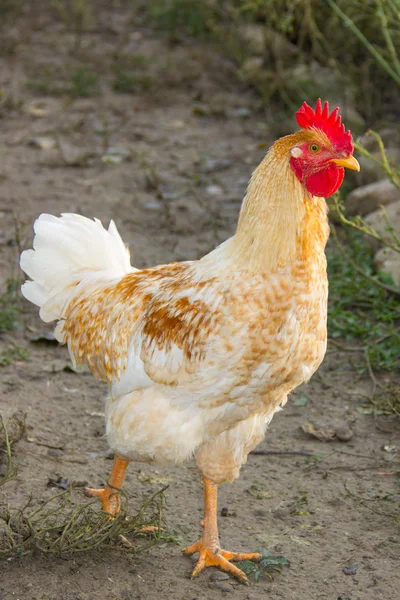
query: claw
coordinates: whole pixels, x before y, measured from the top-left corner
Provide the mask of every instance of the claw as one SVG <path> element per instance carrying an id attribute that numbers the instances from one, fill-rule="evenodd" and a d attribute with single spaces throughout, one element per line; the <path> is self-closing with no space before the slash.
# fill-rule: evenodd
<path id="1" fill-rule="evenodd" d="M 115 456 L 113 466 L 108 485 L 103 489 L 85 488 L 84 491 L 85 495 L 89 497 L 100 497 L 102 504 L 102 508 L 106 515 L 110 519 L 114 519 L 120 511 L 121 504 L 120 497 L 120 490 L 122 486 L 125 474 L 129 461 Z"/>
<path id="2" fill-rule="evenodd" d="M 108 518 L 114 519 L 120 511 L 120 495 L 118 491 L 111 487 L 108 486 L 102 489 L 85 488 L 84 492 L 87 497 L 98 497 L 101 499 L 102 509 Z"/>
<path id="3" fill-rule="evenodd" d="M 249 560 L 257 562 L 262 559 L 262 555 L 258 553 L 240 553 L 224 550 L 217 547 L 206 547 L 202 539 L 194 544 L 182 550 L 184 554 L 191 555 L 198 551 L 199 558 L 192 572 L 191 578 L 196 577 L 208 567 L 212 566 L 217 567 L 225 572 L 230 574 L 237 578 L 243 584 L 248 585 L 248 579 L 244 572 L 229 561 L 240 561 Z"/>

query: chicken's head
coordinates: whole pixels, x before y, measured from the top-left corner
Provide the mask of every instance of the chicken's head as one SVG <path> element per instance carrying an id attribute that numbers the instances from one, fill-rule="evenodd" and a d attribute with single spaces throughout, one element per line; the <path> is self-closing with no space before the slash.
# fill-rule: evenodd
<path id="1" fill-rule="evenodd" d="M 305 186 L 311 194 L 326 198 L 335 193 L 342 183 L 344 175 L 344 167 L 359 171 L 360 169 L 358 161 L 352 155 L 354 149 L 352 137 L 350 131 L 346 131 L 336 108 L 329 115 L 329 105 L 327 101 L 322 108 L 321 99 L 317 100 L 315 111 L 305 102 L 296 114 L 296 119 L 302 130 L 298 135 L 299 143 L 290 149 L 290 165 L 297 177 Z"/>

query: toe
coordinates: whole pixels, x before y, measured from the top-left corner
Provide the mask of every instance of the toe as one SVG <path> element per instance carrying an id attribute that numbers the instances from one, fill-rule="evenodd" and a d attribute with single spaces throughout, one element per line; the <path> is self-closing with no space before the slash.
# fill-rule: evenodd
<path id="1" fill-rule="evenodd" d="M 84 494 L 88 497 L 102 497 L 104 494 L 104 489 L 97 489 L 85 487 L 83 491 L 84 491 Z"/>
<path id="2" fill-rule="evenodd" d="M 257 553 L 242 553 L 232 552 L 224 550 L 221 550 L 220 553 L 223 557 L 229 561 L 248 561 L 259 562 L 263 558 L 261 554 Z"/>
<path id="3" fill-rule="evenodd" d="M 202 548 L 202 545 L 199 543 L 201 542 L 197 542 L 193 544 L 192 545 L 182 549 L 182 552 L 187 555 L 189 556 L 197 552 L 200 552 Z"/>
<path id="4" fill-rule="evenodd" d="M 239 580 L 242 584 L 248 585 L 248 580 L 246 574 L 241 570 L 224 557 L 221 553 L 215 556 L 216 562 L 215 566 L 219 567 L 223 571 L 232 575 Z"/>

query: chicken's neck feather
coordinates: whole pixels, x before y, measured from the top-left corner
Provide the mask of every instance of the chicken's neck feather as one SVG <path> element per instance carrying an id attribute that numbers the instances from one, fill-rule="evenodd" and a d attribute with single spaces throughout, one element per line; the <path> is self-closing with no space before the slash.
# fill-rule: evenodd
<path id="1" fill-rule="evenodd" d="M 231 239 L 230 250 L 232 258 L 251 272 L 268 271 L 283 267 L 297 258 L 324 251 L 328 235 L 326 201 L 322 198 L 313 197 L 296 177 L 289 164 L 290 148 L 296 145 L 299 134 L 294 134 L 280 139 L 274 145 L 252 175 L 241 209 L 236 235 Z"/>

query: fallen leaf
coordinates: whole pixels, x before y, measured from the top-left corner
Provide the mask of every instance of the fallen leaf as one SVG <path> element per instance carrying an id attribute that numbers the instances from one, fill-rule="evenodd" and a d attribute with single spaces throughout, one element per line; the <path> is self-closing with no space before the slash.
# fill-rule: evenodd
<path id="1" fill-rule="evenodd" d="M 138 479 L 143 483 L 152 485 L 157 484 L 165 485 L 172 481 L 172 477 L 168 477 L 168 476 L 165 477 L 159 476 L 153 473 L 143 472 L 145 471 L 140 471 L 137 474 Z"/>
<path id="2" fill-rule="evenodd" d="M 382 447 L 384 451 L 389 453 L 393 453 L 397 452 L 397 447 L 394 445 L 386 445 Z"/>
<path id="3" fill-rule="evenodd" d="M 158 526 L 152 525 L 146 525 L 148 526 L 144 526 L 139 529 L 139 533 L 143 534 L 144 535 L 151 535 L 158 532 L 164 531 L 164 529 Z"/>
<path id="4" fill-rule="evenodd" d="M 311 542 L 299 537 L 295 535 L 290 536 L 290 538 L 291 540 L 299 545 L 310 546 L 311 544 Z"/>
<path id="5" fill-rule="evenodd" d="M 198 105 L 194 105 L 192 109 L 193 114 L 197 116 L 205 116 L 209 113 L 206 107 L 201 105 L 196 104 Z"/>
<path id="6" fill-rule="evenodd" d="M 300 394 L 300 395 L 296 397 L 293 403 L 294 406 L 304 406 L 309 402 L 309 398 L 303 393 Z"/>
<path id="7" fill-rule="evenodd" d="M 107 164 L 120 164 L 123 160 L 123 159 L 120 155 L 116 154 L 107 154 L 102 156 L 102 162 L 106 163 Z"/>
<path id="8" fill-rule="evenodd" d="M 100 412 L 92 411 L 92 412 L 85 410 L 85 414 L 86 414 L 92 417 L 100 417 L 104 418 L 105 417 L 105 413 L 104 412 Z"/>
<path id="9" fill-rule="evenodd" d="M 22 107 L 23 112 L 24 112 L 29 115 L 37 118 L 41 118 L 45 117 L 48 113 L 48 110 L 37 104 L 27 104 Z"/>
<path id="10" fill-rule="evenodd" d="M 315 426 L 311 423 L 307 423 L 302 426 L 302 430 L 306 433 L 322 441 L 331 441 L 336 438 L 336 433 L 334 429 L 329 427 L 321 427 Z"/>
<path id="11" fill-rule="evenodd" d="M 47 486 L 50 487 L 57 487 L 66 490 L 69 488 L 69 483 L 68 479 L 63 477 L 58 473 L 56 473 L 56 477 L 55 478 L 49 477 L 48 479 Z"/>
<path id="12" fill-rule="evenodd" d="M 28 140 L 28 144 L 34 147 L 38 148 L 42 150 L 48 150 L 55 147 L 56 143 L 55 139 L 50 137 L 42 136 L 36 136 L 38 137 L 33 137 Z"/>

